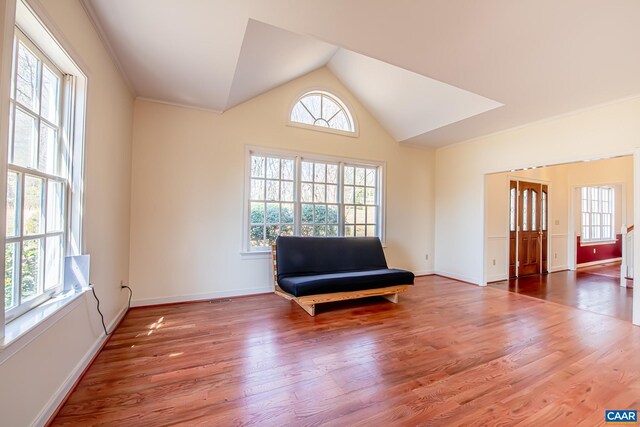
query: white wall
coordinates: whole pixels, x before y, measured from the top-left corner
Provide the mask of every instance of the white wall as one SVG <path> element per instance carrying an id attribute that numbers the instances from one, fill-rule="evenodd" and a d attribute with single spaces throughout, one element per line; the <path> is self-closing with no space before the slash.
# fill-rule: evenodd
<path id="1" fill-rule="evenodd" d="M 567 244 L 567 199 L 566 166 L 540 168 L 528 170 L 487 175 L 485 189 L 486 199 L 486 252 L 485 263 L 487 270 L 487 281 L 506 280 L 508 273 L 508 259 L 509 183 L 511 179 L 520 180 L 527 180 L 544 183 L 549 186 L 549 229 L 548 238 L 550 243 L 549 260 L 549 267 L 551 271 L 555 271 L 566 268 Z"/>
<path id="2" fill-rule="evenodd" d="M 63 45 L 83 68 L 88 77 L 88 99 L 86 129 L 84 233 L 86 252 L 91 254 L 91 279 L 101 300 L 101 307 L 108 324 L 126 307 L 126 294 L 120 290 L 120 280 L 129 278 L 129 233 L 131 150 L 133 107 L 132 96 L 112 62 L 78 0 L 33 0 L 33 6 Z M 64 317 L 0 365 L 0 410 L 2 426 L 24 426 L 44 421 L 57 404 L 83 365 L 103 339 L 102 328 L 91 293 L 85 293 L 79 304 Z M 8 93 L 1 93 L 1 103 L 7 102 Z M 4 175 L 6 171 L 4 163 L 0 166 L 0 173 Z"/>
<path id="3" fill-rule="evenodd" d="M 634 148 L 640 145 L 640 98 L 632 98 L 555 119 L 534 124 L 436 150 L 436 272 L 479 284 L 483 283 L 484 235 L 485 208 L 484 191 L 484 174 L 528 167 L 565 163 L 578 160 L 605 158 L 632 153 Z"/>
<path id="4" fill-rule="evenodd" d="M 386 254 L 390 265 L 423 273 L 433 271 L 434 179 L 434 150 L 397 144 L 327 68 L 323 68 L 268 92 L 220 115 L 208 112 L 137 100 L 135 106 L 132 182 L 131 279 L 136 303 L 142 304 L 272 291 L 269 258 L 242 258 L 243 196 L 245 169 L 245 145 L 255 145 L 386 162 Z M 286 126 L 290 106 L 304 89 L 323 87 L 344 98 L 354 111 L 359 125 L 359 137 L 355 138 Z"/>
<path id="5" fill-rule="evenodd" d="M 572 264 L 570 260 L 574 253 L 570 248 L 570 244 L 575 246 L 575 237 L 580 234 L 580 202 L 573 197 L 577 187 L 596 185 L 613 184 L 616 192 L 615 229 L 618 234 L 624 217 L 633 222 L 633 161 L 631 156 L 612 159 L 559 165 L 548 167 L 492 174 L 487 175 L 485 188 L 487 217 L 485 234 L 487 253 L 485 261 L 488 281 L 502 280 L 506 278 L 508 273 L 508 232 L 509 180 L 515 179 L 539 181 L 548 183 L 550 196 L 549 203 L 549 265 L 550 271 L 557 271 L 569 268 Z M 572 203 L 577 204 L 573 211 L 573 219 L 570 208 Z"/>

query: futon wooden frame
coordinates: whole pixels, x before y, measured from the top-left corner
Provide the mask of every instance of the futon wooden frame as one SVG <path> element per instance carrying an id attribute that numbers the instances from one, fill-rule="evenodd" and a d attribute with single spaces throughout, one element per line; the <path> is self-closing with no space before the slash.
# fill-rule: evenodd
<path id="1" fill-rule="evenodd" d="M 315 316 L 315 305 L 317 304 L 347 300 L 376 296 L 381 296 L 389 301 L 393 303 L 398 303 L 398 297 L 399 293 L 406 291 L 410 285 L 401 285 L 382 288 L 378 288 L 356 291 L 329 293 L 303 296 L 297 297 L 282 290 L 279 286 L 277 280 L 277 254 L 275 243 L 272 247 L 274 293 L 288 300 L 294 301 L 311 316 Z"/>

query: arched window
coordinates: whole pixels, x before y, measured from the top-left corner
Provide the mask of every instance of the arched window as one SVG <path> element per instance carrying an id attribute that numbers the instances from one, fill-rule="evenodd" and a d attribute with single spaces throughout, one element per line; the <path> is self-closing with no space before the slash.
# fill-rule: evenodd
<path id="1" fill-rule="evenodd" d="M 312 91 L 306 93 L 300 97 L 293 107 L 290 117 L 291 122 L 314 126 L 351 133 L 355 133 L 355 125 L 351 114 L 343 102 L 336 97 L 326 92 L 320 91 Z"/>

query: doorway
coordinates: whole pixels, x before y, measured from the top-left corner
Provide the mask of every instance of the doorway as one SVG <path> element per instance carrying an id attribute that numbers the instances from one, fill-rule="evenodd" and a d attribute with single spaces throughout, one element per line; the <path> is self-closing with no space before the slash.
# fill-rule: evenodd
<path id="1" fill-rule="evenodd" d="M 509 278 L 548 273 L 548 204 L 549 196 L 548 186 L 544 184 L 517 180 L 511 180 L 509 189 L 510 193 L 509 220 Z"/>

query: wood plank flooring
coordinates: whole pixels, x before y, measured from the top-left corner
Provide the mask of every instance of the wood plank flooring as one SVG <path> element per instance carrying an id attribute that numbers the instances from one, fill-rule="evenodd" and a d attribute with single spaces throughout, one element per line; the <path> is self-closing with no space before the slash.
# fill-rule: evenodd
<path id="1" fill-rule="evenodd" d="M 616 262 L 583 268 L 576 271 L 564 271 L 552 273 L 545 275 L 532 275 L 489 284 L 489 286 L 582 309 L 628 321 L 632 319 L 632 310 L 633 280 L 628 280 L 627 288 L 619 286 L 620 280 L 620 263 Z"/>
<path id="2" fill-rule="evenodd" d="M 166 425 L 362 426 L 421 425 L 448 426 L 515 425 L 534 426 L 603 425 L 605 409 L 640 409 L 640 328 L 620 320 L 488 287 L 482 288 L 435 276 L 418 278 L 416 286 L 402 295 L 397 305 L 380 298 L 322 305 L 312 318 L 294 303 L 272 295 L 246 297 L 218 303 L 201 302 L 131 310 L 56 417 L 53 426 L 73 425 L 161 426 Z"/>

